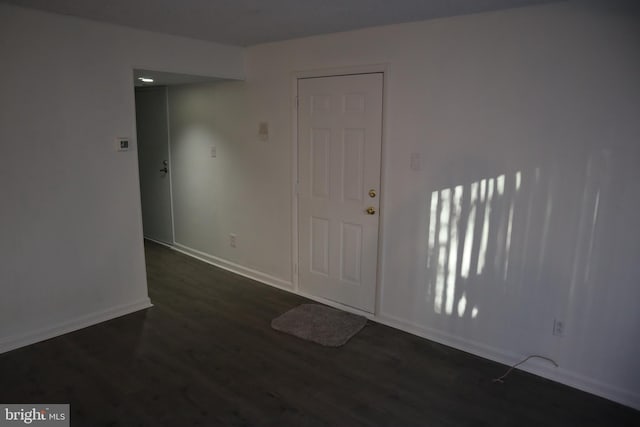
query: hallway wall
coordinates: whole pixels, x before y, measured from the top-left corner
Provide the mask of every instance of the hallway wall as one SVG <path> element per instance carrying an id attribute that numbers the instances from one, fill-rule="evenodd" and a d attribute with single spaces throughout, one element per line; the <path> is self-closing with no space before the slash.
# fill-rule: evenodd
<path id="1" fill-rule="evenodd" d="M 135 136 L 133 67 L 232 78 L 244 78 L 243 49 L 103 24 L 0 4 L 0 157 L 2 164 L 0 171 L 0 281 L 3 296 L 0 300 L 0 352 L 5 351 L 149 306 L 145 273 Z M 115 145 L 118 137 L 130 138 L 131 151 L 118 152 Z"/>

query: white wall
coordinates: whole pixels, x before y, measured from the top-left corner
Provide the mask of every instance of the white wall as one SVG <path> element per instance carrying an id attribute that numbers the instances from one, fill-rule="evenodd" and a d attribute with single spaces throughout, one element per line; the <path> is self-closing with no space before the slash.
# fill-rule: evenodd
<path id="1" fill-rule="evenodd" d="M 178 247 L 204 257 L 221 265 L 281 287 L 291 288 L 291 272 L 290 253 L 291 230 L 290 143 L 286 130 L 280 126 L 273 127 L 269 143 L 258 139 L 258 116 L 251 108 L 256 99 L 250 98 L 252 84 L 243 82 L 223 82 L 211 84 L 170 88 L 169 96 L 171 140 L 172 180 L 174 199 L 175 240 Z M 236 234 L 236 248 L 230 247 L 229 234 Z M 215 147 L 217 157 L 211 158 L 211 147 Z"/>
<path id="2" fill-rule="evenodd" d="M 116 153 L 114 139 L 120 136 L 136 138 L 132 71 L 135 67 L 209 76 L 243 78 L 242 49 L 187 39 L 134 30 L 18 8 L 0 4 L 0 160 L 0 231 L 0 352 L 148 306 L 143 248 L 136 151 Z"/>
<path id="3" fill-rule="evenodd" d="M 196 253 L 245 273 L 258 272 L 267 283 L 292 287 L 291 230 L 292 77 L 296 71 L 387 63 L 384 157 L 382 252 L 378 320 L 483 356 L 510 364 L 531 353 L 550 356 L 561 365 L 557 369 L 534 359 L 524 369 L 640 408 L 639 285 L 640 230 L 636 219 L 640 204 L 640 145 L 640 21 L 626 11 L 572 2 L 385 27 L 256 46 L 246 50 L 247 82 L 172 90 L 172 140 L 176 187 L 176 240 Z M 271 141 L 262 143 L 256 136 L 259 121 L 270 122 Z M 564 337 L 552 336 L 554 317 L 565 322 Z M 411 153 L 422 155 L 422 171 L 410 170 Z M 238 248 L 228 248 L 228 233 L 238 233 Z M 211 141 L 217 145 L 217 159 L 207 157 Z"/>

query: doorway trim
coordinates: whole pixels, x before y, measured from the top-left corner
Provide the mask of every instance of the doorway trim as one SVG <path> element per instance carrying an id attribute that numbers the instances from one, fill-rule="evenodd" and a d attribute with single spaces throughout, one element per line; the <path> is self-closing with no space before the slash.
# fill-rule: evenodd
<path id="1" fill-rule="evenodd" d="M 387 121 L 389 63 L 374 64 L 306 70 L 292 72 L 290 78 L 291 84 L 290 101 L 292 130 L 291 163 L 291 201 L 292 228 L 291 253 L 291 280 L 294 292 L 298 294 L 334 307 L 364 315 L 369 318 L 379 315 L 382 297 L 380 285 L 383 277 L 384 253 L 383 249 L 385 241 L 384 230 L 384 221 L 386 185 L 387 134 L 388 130 Z M 382 100 L 382 130 L 380 176 L 380 191 L 379 214 L 377 260 L 374 311 L 370 313 L 320 297 L 302 292 L 299 285 L 299 270 L 298 266 L 299 256 L 298 181 L 299 177 L 298 168 L 298 83 L 299 79 L 364 74 L 372 73 L 381 73 L 383 77 Z"/>
<path id="2" fill-rule="evenodd" d="M 169 85 L 165 87 L 167 126 L 167 157 L 169 165 L 169 179 L 170 199 L 172 235 L 172 241 L 171 243 L 174 247 L 176 243 L 175 224 L 174 197 L 173 186 L 173 172 L 172 149 L 171 120 L 170 95 Z"/>

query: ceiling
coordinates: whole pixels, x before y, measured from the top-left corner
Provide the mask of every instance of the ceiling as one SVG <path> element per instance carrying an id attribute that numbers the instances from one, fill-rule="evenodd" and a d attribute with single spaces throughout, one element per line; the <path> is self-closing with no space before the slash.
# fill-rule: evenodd
<path id="1" fill-rule="evenodd" d="M 0 0 L 2 2 L 142 29 L 240 46 L 247 46 L 262 43 L 388 24 L 416 21 L 553 2 L 562 0 L 314 0 L 75 0 Z"/>

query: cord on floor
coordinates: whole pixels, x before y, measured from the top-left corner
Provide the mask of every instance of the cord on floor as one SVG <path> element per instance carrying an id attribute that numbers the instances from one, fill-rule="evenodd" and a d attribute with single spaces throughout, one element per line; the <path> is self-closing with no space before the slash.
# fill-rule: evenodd
<path id="1" fill-rule="evenodd" d="M 544 356 L 538 355 L 529 355 L 524 359 L 512 366 L 501 376 L 492 380 L 494 382 L 500 383 L 504 383 L 504 379 L 510 374 L 512 370 L 528 361 L 530 359 L 534 358 L 538 358 L 546 360 L 552 363 L 555 367 L 559 367 L 559 366 L 555 361 L 550 358 Z"/>

